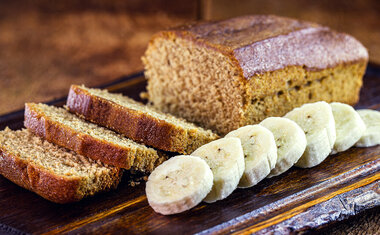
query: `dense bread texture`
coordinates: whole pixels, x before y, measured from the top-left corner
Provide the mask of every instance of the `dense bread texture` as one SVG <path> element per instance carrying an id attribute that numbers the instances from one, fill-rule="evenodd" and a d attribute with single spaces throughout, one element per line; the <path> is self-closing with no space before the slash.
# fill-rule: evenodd
<path id="1" fill-rule="evenodd" d="M 25 106 L 25 125 L 29 130 L 51 142 L 74 151 L 79 154 L 115 166 L 127 169 L 132 169 L 146 172 L 150 172 L 157 166 L 167 159 L 166 155 L 146 146 L 139 144 L 120 135 L 112 131 L 88 122 L 67 111 L 66 109 L 42 104 L 27 103 Z"/>
<path id="2" fill-rule="evenodd" d="M 108 166 L 102 163 L 77 154 L 73 152 L 57 146 L 31 133 L 26 129 L 14 131 L 7 128 L 0 132 L 0 174 L 22 187 L 23 187 L 36 193 L 48 200 L 58 203 L 67 203 L 80 200 L 84 197 L 92 195 L 98 192 L 116 188 L 122 176 L 122 170 L 119 168 Z"/>
<path id="3" fill-rule="evenodd" d="M 323 100 L 329 102 L 335 101 L 352 104 L 358 101 L 363 76 L 368 60 L 368 54 L 365 48 L 353 37 L 316 24 L 275 16 L 258 15 L 240 17 L 222 21 L 193 24 L 162 31 L 153 36 L 143 58 L 145 69 L 145 75 L 148 80 L 147 90 L 149 102 L 162 111 L 174 114 L 207 128 L 215 130 L 220 134 L 224 134 L 241 126 L 257 123 L 269 116 L 281 116 L 301 104 Z"/>
<path id="4" fill-rule="evenodd" d="M 159 149 L 167 151 L 189 154 L 202 145 L 218 138 L 218 136 L 212 132 L 196 126 L 182 119 L 163 113 L 152 108 L 120 94 L 109 93 L 105 90 L 87 88 L 83 86 L 72 85 L 69 94 L 67 102 L 67 108 L 72 112 L 92 122 L 109 128 L 134 140 Z"/>

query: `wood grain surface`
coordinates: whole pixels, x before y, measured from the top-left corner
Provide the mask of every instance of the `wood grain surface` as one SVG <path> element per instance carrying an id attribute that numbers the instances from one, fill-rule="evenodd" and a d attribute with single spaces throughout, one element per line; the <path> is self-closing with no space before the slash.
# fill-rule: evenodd
<path id="1" fill-rule="evenodd" d="M 0 233 L 5 232 L 14 234 L 33 233 L 60 234 L 64 233 L 97 234 L 113 233 L 134 234 L 152 233 L 156 234 L 223 233 L 266 233 L 270 232 L 289 233 L 317 230 L 325 226 L 372 208 L 380 208 L 380 146 L 366 148 L 352 148 L 345 152 L 330 156 L 321 164 L 311 169 L 302 169 L 294 167 L 280 176 L 264 180 L 254 187 L 247 189 L 238 189 L 226 199 L 212 204 L 202 203 L 193 209 L 179 215 L 163 216 L 155 213 L 148 204 L 144 191 L 145 183 L 132 187 L 127 185 L 128 175 L 124 176 L 123 181 L 117 190 L 101 194 L 76 203 L 65 205 L 58 205 L 45 200 L 33 193 L 21 188 L 0 176 Z M 380 109 L 380 70 L 371 66 L 366 73 L 360 101 L 356 107 Z M 145 81 L 141 74 L 122 78 L 111 84 L 106 85 L 110 90 L 124 93 L 139 100 L 139 92 L 144 90 Z M 9 125 L 15 129 L 22 127 L 22 111 L 0 116 L 0 130 Z M 64 103 L 64 98 L 52 103 L 59 105 Z"/>

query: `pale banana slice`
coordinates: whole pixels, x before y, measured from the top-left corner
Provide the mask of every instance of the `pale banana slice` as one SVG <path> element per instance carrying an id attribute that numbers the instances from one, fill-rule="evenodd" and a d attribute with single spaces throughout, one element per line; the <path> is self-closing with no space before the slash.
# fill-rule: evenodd
<path id="1" fill-rule="evenodd" d="M 354 145 L 361 137 L 366 129 L 365 125 L 359 114 L 349 105 L 337 102 L 329 103 L 332 109 L 335 122 L 336 134 L 336 139 L 331 155 L 339 152 L 345 151 Z"/>
<path id="2" fill-rule="evenodd" d="M 232 137 L 215 140 L 196 149 L 191 155 L 203 158 L 209 165 L 213 173 L 214 179 L 213 186 L 211 191 L 204 200 L 205 202 L 210 203 L 223 199 L 230 195 L 235 190 L 244 171 L 244 156 L 240 138 Z"/>
<path id="3" fill-rule="evenodd" d="M 294 165 L 300 158 L 304 152 L 306 147 L 306 138 L 304 133 L 302 129 L 293 121 L 289 119 L 278 117 L 268 117 L 259 124 L 269 129 L 273 133 L 275 140 L 277 148 L 277 159 L 275 167 L 273 168 L 268 176 L 268 178 L 279 175 L 286 171 Z"/>
<path id="4" fill-rule="evenodd" d="M 330 154 L 336 139 L 336 134 L 334 117 L 330 105 L 323 101 L 303 105 L 299 108 L 295 108 L 284 116 L 294 121 L 302 128 L 305 133 L 307 141 L 307 146 L 303 155 L 295 165 L 303 168 L 307 168 L 315 166 L 319 164 Z"/>
<path id="5" fill-rule="evenodd" d="M 375 110 L 365 109 L 361 109 L 363 110 L 357 110 L 358 113 L 364 122 L 366 126 L 366 129 L 362 136 L 359 140 L 355 145 L 355 146 L 360 147 L 369 147 L 374 146 L 380 144 L 380 112 Z"/>
<path id="6" fill-rule="evenodd" d="M 151 207 L 158 213 L 165 215 L 179 213 L 185 211 L 194 207 L 202 201 L 211 190 L 213 182 L 213 175 L 207 163 L 201 158 L 193 156 L 180 155 L 180 156 L 173 157 L 158 166 L 150 175 L 146 184 L 146 196 Z"/>
<path id="7" fill-rule="evenodd" d="M 255 185 L 267 176 L 270 172 L 275 166 L 277 158 L 277 149 L 275 140 L 273 135 L 271 131 L 264 127 L 260 125 L 248 125 L 235 130 L 230 132 L 224 137 L 236 137 L 240 139 L 242 144 L 244 154 L 245 166 L 245 170 L 239 182 L 238 187 L 242 188 L 246 188 Z"/>

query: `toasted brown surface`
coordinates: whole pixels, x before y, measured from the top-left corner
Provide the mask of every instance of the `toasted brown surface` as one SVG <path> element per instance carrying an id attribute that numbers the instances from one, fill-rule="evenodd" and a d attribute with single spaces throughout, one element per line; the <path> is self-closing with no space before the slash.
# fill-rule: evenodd
<path id="1" fill-rule="evenodd" d="M 84 197 L 92 195 L 98 192 L 116 188 L 121 178 L 122 172 L 119 168 L 111 167 L 87 158 L 50 143 L 32 134 L 25 129 L 17 131 L 13 131 L 8 128 L 0 132 L 0 174 L 22 187 L 23 187 L 36 193 L 48 200 L 58 203 L 67 203 L 80 200 Z"/>
<path id="2" fill-rule="evenodd" d="M 347 33 L 354 36 L 368 49 L 370 62 L 380 65 L 380 20 L 379 16 L 380 8 L 380 2 L 377 0 L 356 0 L 348 2 L 345 0 L 336 0 L 332 1 L 328 0 L 313 1 L 295 0 L 280 1 L 272 0 L 258 0 L 240 1 L 237 5 L 235 1 L 225 0 L 207 0 L 207 4 L 203 5 L 202 14 L 202 19 L 209 20 L 214 20 L 225 19 L 238 16 L 252 14 L 272 14 L 310 21 L 325 25 L 338 31 Z"/>
<path id="3" fill-rule="evenodd" d="M 162 111 L 171 113 L 210 129 L 214 130 L 220 134 L 225 134 L 243 125 L 256 123 L 268 116 L 281 116 L 295 107 L 304 103 L 324 100 L 328 102 L 336 101 L 354 104 L 357 100 L 368 58 L 367 50 L 354 38 L 345 34 L 335 32 L 319 25 L 275 16 L 246 16 L 218 22 L 202 23 L 176 28 L 160 32 L 153 37 L 143 58 L 145 66 L 145 75 L 148 80 L 148 99 L 154 106 Z"/>
<path id="4" fill-rule="evenodd" d="M 134 142 L 110 130 L 85 121 L 64 109 L 40 104 L 27 103 L 25 109 L 25 126 L 34 133 L 56 144 L 67 148 L 87 157 L 115 166 L 127 169 L 133 169 L 145 172 L 150 172 L 167 158 L 166 154 L 159 153 L 155 150 Z"/>
<path id="5" fill-rule="evenodd" d="M 290 66 L 303 66 L 308 69 L 314 70 L 330 67 L 334 67 L 342 63 L 349 63 L 365 59 L 368 60 L 368 52 L 361 43 L 354 38 L 343 33 L 339 33 L 317 24 L 271 15 L 253 15 L 249 16 L 243 16 L 221 21 L 200 23 L 191 25 L 187 25 L 158 33 L 156 37 L 177 37 L 185 38 L 199 44 L 208 46 L 218 50 L 231 58 L 233 63 L 237 63 L 242 70 L 244 77 L 248 79 L 252 76 L 258 73 L 263 73 L 280 69 Z"/>
<path id="6" fill-rule="evenodd" d="M 67 102 L 67 108 L 71 111 L 81 116 L 90 121 L 109 128 L 118 132 L 134 140 L 162 150 L 187 154 L 190 153 L 200 146 L 217 138 L 218 136 L 210 131 L 203 129 L 183 120 L 170 115 L 165 114 L 122 95 L 109 93 L 105 90 L 91 89 L 81 86 L 72 85 L 69 94 Z"/>

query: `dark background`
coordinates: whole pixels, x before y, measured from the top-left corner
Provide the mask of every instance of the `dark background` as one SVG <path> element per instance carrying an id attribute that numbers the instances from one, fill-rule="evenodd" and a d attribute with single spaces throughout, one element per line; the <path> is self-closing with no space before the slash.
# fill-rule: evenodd
<path id="1" fill-rule="evenodd" d="M 67 93 L 69 85 L 73 83 L 97 86 L 113 80 L 118 77 L 144 69 L 140 59 L 152 34 L 161 29 L 200 19 L 221 19 L 246 14 L 275 14 L 313 21 L 329 26 L 334 29 L 352 34 L 356 37 L 369 49 L 370 61 L 380 65 L 380 1 L 374 0 L 322 0 L 318 1 L 304 0 L 239 0 L 235 1 L 223 0 L 199 0 L 195 1 L 159 0 L 85 0 L 79 1 L 69 0 L 61 1 L 39 0 L 1 0 L 0 5 L 0 114 L 22 108 L 25 101 L 40 102 L 63 96 Z"/>
<path id="2" fill-rule="evenodd" d="M 161 29 L 196 20 L 212 20 L 247 14 L 275 14 L 313 21 L 329 26 L 334 29 L 351 34 L 361 41 L 369 50 L 371 64 L 380 66 L 380 1 L 372 0 L 322 0 L 318 1 L 304 0 L 240 0 L 236 1 L 218 0 L 179 1 L 175 0 L 112 0 L 108 1 L 92 0 L 73 1 L 25 0 L 7 1 L 1 0 L 0 5 L 0 115 L 22 108 L 26 101 L 43 102 L 66 95 L 71 83 L 95 86 L 110 82 L 121 76 L 141 71 L 143 67 L 140 59 L 152 34 Z M 380 230 L 380 218 L 377 211 L 373 211 L 348 222 L 341 222 L 327 229 L 326 232 L 336 234 L 374 234 Z"/>

